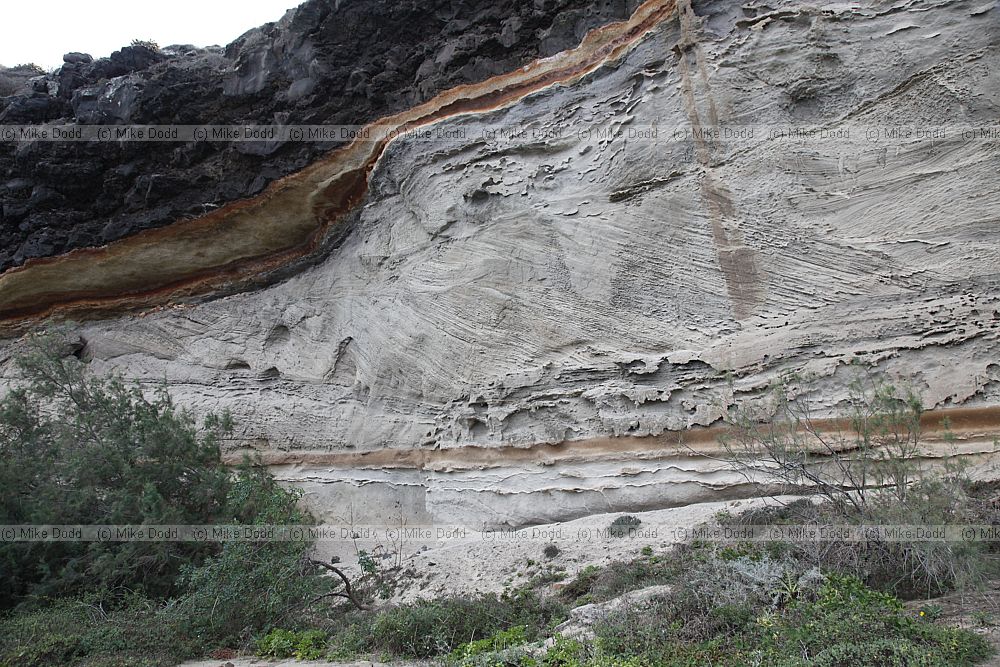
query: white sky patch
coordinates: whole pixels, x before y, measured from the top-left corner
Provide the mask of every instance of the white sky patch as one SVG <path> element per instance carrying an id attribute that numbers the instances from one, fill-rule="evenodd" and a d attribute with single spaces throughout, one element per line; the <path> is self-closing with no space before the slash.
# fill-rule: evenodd
<path id="1" fill-rule="evenodd" d="M 95 59 L 106 56 L 137 39 L 156 41 L 161 47 L 173 44 L 192 44 L 196 46 L 225 45 L 252 28 L 280 19 L 287 9 L 297 6 L 304 0 L 172 0 L 166 3 L 148 3 L 135 0 L 13 0 L 0 2 L 0 64 L 7 66 L 34 62 L 47 70 L 61 66 L 63 53 L 75 51 L 91 54 Z"/>

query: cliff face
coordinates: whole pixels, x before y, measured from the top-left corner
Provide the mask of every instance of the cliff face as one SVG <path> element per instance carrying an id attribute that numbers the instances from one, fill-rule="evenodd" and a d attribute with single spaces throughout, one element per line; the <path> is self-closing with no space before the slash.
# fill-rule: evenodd
<path id="1" fill-rule="evenodd" d="M 0 124 L 77 123 L 84 124 L 359 125 L 414 106 L 455 85 L 476 82 L 577 45 L 588 30 L 628 16 L 638 0 L 564 0 L 469 2 L 442 0 L 419 2 L 309 0 L 274 23 L 249 32 L 225 48 L 170 47 L 158 53 L 140 43 L 95 61 L 87 54 L 69 53 L 57 74 L 34 79 L 20 94 L 0 99 Z M 179 143 L 0 143 L 0 205 L 4 214 L 0 235 L 0 271 L 33 258 L 50 256 L 76 248 L 98 246 L 144 230 L 199 216 L 226 203 L 259 194 L 270 182 L 299 170 L 337 146 L 339 142 L 262 142 L 228 144 L 204 142 Z"/>
<path id="2" fill-rule="evenodd" d="M 97 372 L 116 370 L 153 384 L 165 379 L 178 401 L 199 410 L 230 409 L 241 429 L 229 452 L 260 451 L 283 478 L 301 483 L 328 519 L 353 506 L 356 521 L 387 517 L 400 502 L 412 519 L 517 525 L 611 510 L 657 507 L 744 492 L 724 463 L 694 456 L 691 449 L 709 449 L 730 406 L 764 398 L 769 383 L 792 374 L 818 414 L 839 414 L 857 362 L 912 382 L 930 409 L 927 457 L 990 452 L 1000 427 L 1000 299 L 998 230 L 1000 149 L 996 137 L 954 130 L 995 124 L 1000 110 L 1000 13 L 990 2 L 734 3 L 651 0 L 638 8 L 607 2 L 600 13 L 566 13 L 553 3 L 534 3 L 530 46 L 511 52 L 495 19 L 472 67 L 418 83 L 391 101 L 365 89 L 364 119 L 395 110 L 390 125 L 433 128 L 436 138 L 357 143 L 325 156 L 249 200 L 100 249 L 32 263 L 0 275 L 0 314 L 11 332 L 49 317 L 78 316 L 83 355 Z M 315 2 L 230 47 L 226 53 L 263 54 L 223 85 L 249 90 L 299 62 L 280 50 L 290 25 L 322 15 Z M 277 149 L 294 157 L 243 156 L 200 190 L 178 189 L 199 202 L 210 189 L 236 188 L 220 199 L 251 195 L 240 179 L 283 175 L 313 159 L 321 148 L 302 144 Z M 412 63 L 437 61 L 476 29 L 451 14 Z M 631 18 L 593 33 L 577 48 L 518 69 L 527 58 L 549 54 L 627 9 Z M 346 102 L 307 103 L 311 119 L 339 118 Z M 206 103 L 211 113 L 230 113 L 225 89 Z M 891 133 L 903 127 L 951 129 L 931 137 Z M 314 52 L 338 52 L 320 33 L 309 33 Z M 957 446 L 939 438 L 944 416 L 955 425 Z M 355 44 L 359 53 L 393 44 L 381 38 Z M 813 135 L 774 131 L 813 126 Z M 325 13 L 329 24 L 346 6 Z"/>

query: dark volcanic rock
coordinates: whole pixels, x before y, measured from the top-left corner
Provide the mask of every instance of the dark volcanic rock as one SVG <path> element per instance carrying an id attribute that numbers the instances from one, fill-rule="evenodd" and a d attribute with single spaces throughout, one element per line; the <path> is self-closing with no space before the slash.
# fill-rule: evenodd
<path id="1" fill-rule="evenodd" d="M 95 61 L 88 54 L 68 53 L 61 69 L 34 82 L 28 92 L 0 100 L 0 123 L 22 124 L 58 121 L 85 124 L 362 124 L 419 103 L 454 85 L 476 82 L 576 45 L 589 29 L 629 16 L 639 0 L 421 0 L 370 0 L 346 3 L 335 0 L 310 0 L 278 21 L 248 32 L 223 50 L 179 45 L 158 51 L 138 43 Z M 221 204 L 260 192 L 270 181 L 298 170 L 336 146 L 332 144 L 117 143 L 0 143 L 0 207 L 0 272 L 31 258 L 109 242 L 145 229 L 202 213 Z M 28 197 L 24 183 L 33 183 Z"/>
<path id="2" fill-rule="evenodd" d="M 75 52 L 64 54 L 63 59 L 64 63 L 71 64 L 88 64 L 94 61 L 90 54 Z"/>

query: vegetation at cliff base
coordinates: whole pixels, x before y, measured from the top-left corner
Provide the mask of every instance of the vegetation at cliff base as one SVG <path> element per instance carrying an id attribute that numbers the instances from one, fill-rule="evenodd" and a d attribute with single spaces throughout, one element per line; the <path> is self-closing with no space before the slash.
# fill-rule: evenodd
<path id="1" fill-rule="evenodd" d="M 161 390 L 149 395 L 117 378 L 88 377 L 81 362 L 51 338 L 45 338 L 19 362 L 23 382 L 0 400 L 0 525 L 205 525 L 304 524 L 313 521 L 298 505 L 299 495 L 278 485 L 264 469 L 247 463 L 234 472 L 221 464 L 219 444 L 231 426 L 227 417 L 210 415 L 199 425 Z M 331 581 L 305 559 L 312 546 L 308 541 L 234 541 L 228 542 L 132 541 L 0 541 L 0 665 L 164 665 L 248 641 L 307 601 L 330 590 Z"/>
<path id="2" fill-rule="evenodd" d="M 219 441 L 229 429 L 228 419 L 211 415 L 200 428 L 161 391 L 150 398 L 116 378 L 85 378 L 82 364 L 71 355 L 63 359 L 38 348 L 20 361 L 25 383 L 0 400 L 0 524 L 13 525 L 149 524 L 154 525 L 215 523 L 232 514 L 229 473 L 220 463 Z M 187 564 L 203 562 L 214 546 L 205 543 L 137 541 L 109 542 L 25 542 L 0 542 L 0 604 L 8 607 L 50 597 L 125 590 L 155 598 L 177 594 L 181 569 Z"/>
<path id="3" fill-rule="evenodd" d="M 446 667 L 670 667 L 767 665 L 773 667 L 962 667 L 983 661 L 993 650 L 976 632 L 945 625 L 934 602 L 907 606 L 904 601 L 975 588 L 996 577 L 996 551 L 990 543 L 854 541 L 816 544 L 807 541 L 710 543 L 693 541 L 661 552 L 646 544 L 635 560 L 580 568 L 572 579 L 536 577 L 525 586 L 502 593 L 391 603 L 393 589 L 370 553 L 359 551 L 361 578 L 352 585 L 334 565 L 311 560 L 313 544 L 307 540 L 214 542 L 169 541 L 0 541 L 0 666 L 167 667 L 186 659 L 254 653 L 268 659 L 431 660 Z M 92 377 L 71 348 L 47 337 L 19 362 L 20 382 L 0 400 L 0 525 L 174 524 L 283 525 L 313 523 L 296 492 L 280 486 L 264 468 L 248 462 L 234 471 L 221 464 L 220 444 L 233 427 L 226 415 L 211 415 L 198 423 L 162 390 L 149 392 L 115 377 Z M 880 385 L 860 399 L 849 446 L 824 452 L 826 467 L 841 477 L 817 477 L 798 429 L 764 429 L 753 419 L 736 416 L 731 457 L 749 478 L 760 473 L 759 464 L 792 487 L 810 474 L 820 497 L 715 517 L 717 524 L 1000 524 L 995 487 L 973 484 L 957 468 L 930 475 L 911 466 L 908 454 L 919 440 L 920 404 Z M 620 515 L 607 528 L 614 541 L 632 539 L 644 525 L 640 516 Z M 878 481 L 873 487 L 838 483 L 857 475 Z M 549 562 L 566 556 L 552 543 L 541 551 Z"/>
<path id="4" fill-rule="evenodd" d="M 935 625 L 906 610 L 896 597 L 869 588 L 853 576 L 823 573 L 790 560 L 778 560 L 761 553 L 728 560 L 712 550 L 667 595 L 608 617 L 596 627 L 596 642 L 575 652 L 581 664 L 606 657 L 635 664 L 663 666 L 702 665 L 770 665 L 786 667 L 813 665 L 871 667 L 894 665 L 958 666 L 974 664 L 992 654 L 986 641 L 972 632 Z"/>

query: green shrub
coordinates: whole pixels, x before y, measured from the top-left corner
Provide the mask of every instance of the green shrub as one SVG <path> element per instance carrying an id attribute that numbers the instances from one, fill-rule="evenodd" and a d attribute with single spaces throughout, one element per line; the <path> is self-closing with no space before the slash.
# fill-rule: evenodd
<path id="1" fill-rule="evenodd" d="M 960 662 L 953 662 L 937 651 L 928 651 L 926 647 L 918 643 L 900 639 L 887 639 L 873 637 L 862 643 L 850 643 L 838 644 L 820 652 L 807 664 L 816 667 L 906 667 L 913 665 L 932 667 L 949 667 L 953 665 L 972 664 L 972 660 L 982 659 L 978 657 L 959 658 Z M 806 665 L 805 661 L 797 664 Z"/>
<path id="2" fill-rule="evenodd" d="M 993 615 L 991 612 L 984 610 L 975 610 L 972 615 L 972 619 L 978 627 L 985 628 L 993 627 L 995 624 Z"/>
<path id="3" fill-rule="evenodd" d="M 615 537 L 624 537 L 628 535 L 638 527 L 642 523 L 639 518 L 629 515 L 622 515 L 613 520 L 609 527 L 610 534 Z"/>
<path id="4" fill-rule="evenodd" d="M 804 569 L 802 565 L 789 559 L 778 560 L 767 556 L 756 556 L 748 555 L 735 558 L 729 558 L 719 553 L 692 570 L 685 579 L 683 588 L 702 609 L 728 605 L 747 606 L 756 609 L 776 609 L 798 599 L 815 598 L 824 580 L 817 569 Z"/>
<path id="5" fill-rule="evenodd" d="M 221 553 L 208 559 L 202 564 L 185 568 L 182 573 L 183 592 L 176 605 L 176 611 L 183 618 L 186 629 L 194 636 L 215 642 L 234 643 L 246 640 L 250 635 L 278 622 L 306 602 L 329 590 L 333 582 L 313 567 L 306 565 L 306 558 L 312 547 L 310 540 L 263 541 L 231 541 L 224 544 Z M 229 499 L 232 524 L 259 525 L 294 525 L 312 523 L 311 517 L 296 504 L 302 492 L 284 489 L 263 469 L 245 465 L 233 482 Z"/>
<path id="6" fill-rule="evenodd" d="M 510 629 L 499 631 L 486 638 L 462 644 L 449 654 L 448 659 L 453 662 L 465 664 L 472 658 L 483 654 L 503 651 L 523 645 L 527 642 L 526 626 L 515 626 Z"/>
<path id="7" fill-rule="evenodd" d="M 590 593 L 602 571 L 600 567 L 589 565 L 579 571 L 575 577 L 560 591 L 560 595 L 568 601 L 575 601 L 582 597 Z"/>
<path id="8" fill-rule="evenodd" d="M 104 611 L 96 599 L 63 599 L 32 611 L 22 611 L 0 619 L 0 667 L 39 667 L 89 665 L 104 667 L 130 665 L 136 667 L 171 667 L 186 659 L 195 657 L 206 648 L 190 641 L 172 621 L 163 604 L 151 602 L 133 597 L 114 611 Z"/>
<path id="9" fill-rule="evenodd" d="M 616 561 L 604 568 L 592 566 L 584 567 L 559 593 L 561 598 L 576 605 L 593 602 L 605 601 L 631 591 L 650 586 L 672 582 L 680 574 L 688 570 L 695 557 L 688 550 L 676 549 L 670 558 L 656 559 L 641 559 L 629 562 Z"/>
<path id="10" fill-rule="evenodd" d="M 235 475 L 220 462 L 219 441 L 231 428 L 227 417 L 210 417 L 199 431 L 190 415 L 177 409 L 163 390 L 151 398 L 117 378 L 87 377 L 79 360 L 48 338 L 20 362 L 23 384 L 0 399 L 0 524 L 309 524 L 312 518 L 298 508 L 299 494 L 282 488 L 264 468 L 246 463 Z M 238 645 L 331 588 L 332 581 L 305 563 L 312 542 L 260 540 L 219 544 L 192 542 L 0 542 L 0 605 L 14 608 L 3 622 L 0 664 L 155 664 L 161 654 L 172 665 L 195 645 L 204 651 Z M 152 657 L 137 662 L 141 649 Z M 56 631 L 39 633 L 44 625 Z"/>
<path id="11" fill-rule="evenodd" d="M 584 657 L 584 649 L 583 645 L 580 641 L 573 639 L 569 639 L 560 635 L 556 637 L 555 642 L 545 653 L 540 662 L 543 667 L 581 667 L 581 661 Z"/>
<path id="12" fill-rule="evenodd" d="M 183 570 L 180 597 L 166 602 L 149 601 L 135 595 L 116 600 L 116 605 L 107 607 L 101 597 L 95 594 L 89 598 L 48 601 L 39 599 L 37 610 L 18 609 L 0 622 L 0 667 L 47 665 L 175 665 L 178 661 L 222 647 L 237 646 L 330 587 L 330 580 L 315 572 L 303 571 L 302 556 L 310 548 L 307 542 L 227 542 L 219 555 Z M 229 510 L 234 522 L 250 524 L 288 524 L 305 522 L 308 517 L 296 507 L 297 494 L 282 489 L 264 470 L 245 465 L 231 486 Z M 297 634 L 291 656 L 320 658 L 323 652 L 319 634 L 306 632 Z"/>
<path id="13" fill-rule="evenodd" d="M 85 366 L 54 333 L 33 340 L 30 352 L 17 361 L 22 375 L 20 385 L 0 399 L 0 524 L 309 524 L 313 520 L 297 506 L 300 494 L 282 488 L 264 468 L 247 463 L 235 474 L 221 462 L 219 442 L 232 429 L 228 416 L 209 416 L 200 429 L 189 414 L 177 408 L 163 389 L 150 396 L 119 378 L 88 377 Z M 118 637 L 120 625 L 110 619 L 127 619 L 129 606 L 142 599 L 148 625 L 209 647 L 241 642 L 277 622 L 292 609 L 329 590 L 332 581 L 304 564 L 310 541 L 265 541 L 216 544 L 204 542 L 0 542 L 0 604 L 24 613 L 38 607 L 40 616 L 10 617 L 21 638 L 33 618 L 59 617 L 68 613 L 58 597 L 82 598 L 102 615 L 91 621 L 65 624 L 72 632 L 38 640 L 52 652 L 63 651 L 68 665 L 73 655 L 83 660 L 94 645 L 103 652 L 109 644 L 90 641 L 91 630 Z"/>
<path id="14" fill-rule="evenodd" d="M 276 628 L 257 640 L 256 649 L 257 654 L 263 657 L 280 659 L 287 658 L 295 658 L 301 660 L 315 660 L 324 657 L 327 639 L 326 634 L 319 630 L 309 630 L 296 632 Z"/>
<path id="15" fill-rule="evenodd" d="M 933 667 L 972 665 L 992 652 L 985 640 L 969 631 L 937 626 L 909 615 L 895 596 L 870 589 L 855 577 L 832 574 L 810 583 L 810 595 L 797 594 L 778 603 L 766 592 L 788 577 L 774 574 L 779 569 L 795 574 L 793 563 L 768 564 L 769 559 L 725 561 L 716 555 L 676 585 L 667 596 L 619 612 L 596 625 L 597 643 L 584 657 L 578 657 L 580 664 L 597 659 L 630 660 L 656 667 L 763 664 L 784 667 L 815 665 L 872 667 L 918 665 Z M 735 583 L 718 580 L 728 575 Z M 740 600 L 741 589 L 747 596 Z"/>
<path id="16" fill-rule="evenodd" d="M 231 428 L 228 417 L 209 416 L 200 430 L 190 415 L 178 409 L 163 390 L 150 397 L 118 378 L 87 378 L 82 363 L 71 355 L 58 356 L 53 339 L 43 339 L 31 353 L 19 360 L 24 383 L 0 399 L 0 524 L 208 524 L 220 518 L 226 507 L 229 472 L 220 462 L 219 442 Z M 129 590 L 157 598 L 176 594 L 177 574 L 185 564 L 198 563 L 219 548 L 211 543 L 128 541 L 124 542 L 0 542 L 0 606 L 9 607 L 33 598 Z"/>
<path id="17" fill-rule="evenodd" d="M 539 661 L 532 650 L 523 646 L 520 646 L 479 654 L 465 658 L 458 662 L 450 663 L 460 667 L 539 667 Z"/>
<path id="18" fill-rule="evenodd" d="M 782 554 L 829 571 L 837 571 L 859 577 L 869 586 L 888 591 L 905 599 L 933 597 L 956 589 L 975 589 L 998 573 L 998 556 L 992 543 L 930 540 L 888 541 L 873 539 L 861 541 L 825 542 L 792 539 L 786 542 L 728 545 L 721 550 L 725 558 L 754 553 Z M 792 523 L 822 526 L 845 525 L 931 525 L 992 524 L 1000 518 L 995 508 L 980 501 L 970 490 L 972 486 L 959 473 L 919 479 L 910 484 L 905 501 L 892 494 L 879 499 L 871 499 L 864 514 L 823 503 L 797 502 L 782 508 L 768 508 L 729 518 L 727 523 L 745 525 L 773 523 Z"/>
<path id="19" fill-rule="evenodd" d="M 533 641 L 542 637 L 565 616 L 564 607 L 552 601 L 540 599 L 526 590 L 509 595 L 485 595 L 475 598 L 447 598 L 420 602 L 379 611 L 352 614 L 347 624 L 333 637 L 334 653 L 340 656 L 383 652 L 393 656 L 423 658 L 449 654 L 462 645 L 490 638 L 498 633 L 521 625 L 526 641 Z"/>
<path id="20" fill-rule="evenodd" d="M 852 384 L 846 426 L 836 431 L 817 423 L 804 403 L 789 399 L 783 385 L 775 388 L 766 414 L 742 408 L 731 415 L 732 435 L 722 441 L 728 457 L 749 482 L 777 485 L 795 494 L 807 487 L 824 500 L 820 504 L 803 499 L 784 507 L 756 509 L 737 517 L 719 516 L 722 523 L 849 525 L 938 525 L 991 524 L 1000 518 L 996 507 L 980 502 L 969 493 L 972 486 L 959 467 L 922 468 L 919 463 L 922 404 L 916 393 L 876 378 L 863 377 Z M 791 541 L 780 546 L 787 552 L 826 571 L 838 571 L 859 576 L 867 585 L 907 598 L 929 597 L 958 589 L 975 588 L 997 573 L 998 561 L 990 543 L 934 540 L 896 541 L 871 539 L 841 542 Z"/>
<path id="21" fill-rule="evenodd" d="M 903 605 L 895 596 L 868 588 L 861 580 L 854 576 L 834 573 L 828 573 L 818 595 L 818 605 L 828 609 L 850 609 L 856 607 L 882 607 L 897 612 L 902 611 Z"/>

